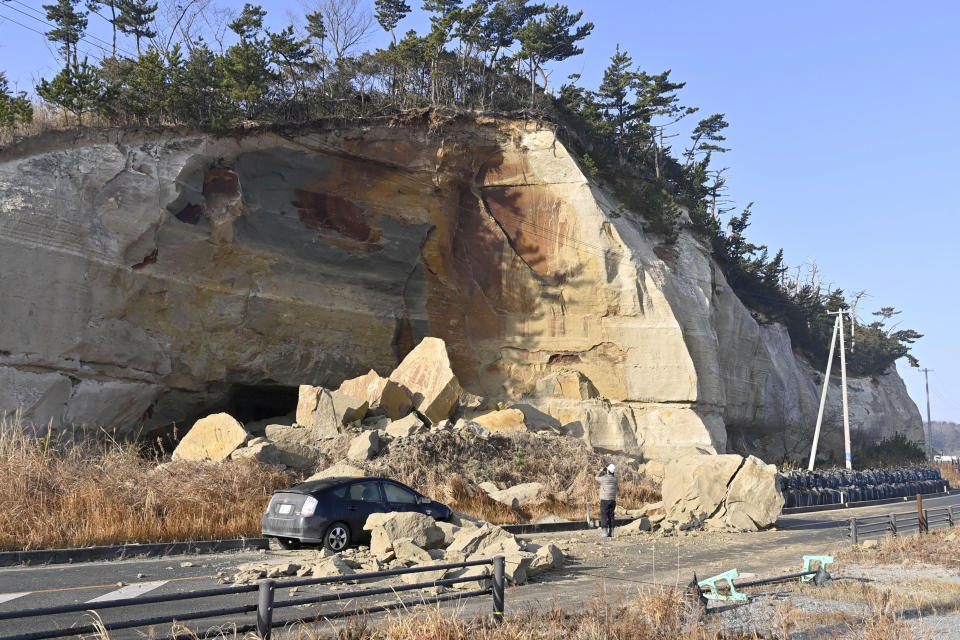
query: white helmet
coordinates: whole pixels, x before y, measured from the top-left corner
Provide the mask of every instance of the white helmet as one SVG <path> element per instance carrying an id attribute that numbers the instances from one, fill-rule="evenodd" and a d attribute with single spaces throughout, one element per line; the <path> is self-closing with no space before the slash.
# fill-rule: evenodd
<path id="1" fill-rule="evenodd" d="M 612 463 L 607 466 L 607 471 L 613 475 L 616 471 L 616 465 Z"/>

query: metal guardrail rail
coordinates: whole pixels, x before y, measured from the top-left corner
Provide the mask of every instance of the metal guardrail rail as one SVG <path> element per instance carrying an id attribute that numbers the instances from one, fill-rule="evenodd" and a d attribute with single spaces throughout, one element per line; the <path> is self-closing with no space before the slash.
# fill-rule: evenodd
<path id="1" fill-rule="evenodd" d="M 960 523 L 960 509 L 957 505 L 924 510 L 920 502 L 920 506 L 916 512 L 895 513 L 863 517 L 854 517 L 849 519 L 849 536 L 854 544 L 859 544 L 860 540 L 888 536 L 909 535 L 927 532 L 931 530 L 956 526 Z"/>
<path id="2" fill-rule="evenodd" d="M 244 585 L 181 593 L 132 598 L 5 612 L 0 613 L 0 621 L 46 617 L 65 614 L 97 612 L 101 610 L 181 601 L 257 592 L 257 602 L 222 608 L 160 615 L 149 618 L 81 625 L 0 636 L 0 640 L 42 640 L 96 633 L 102 630 L 111 631 L 256 612 L 256 622 L 235 627 L 238 633 L 255 632 L 265 640 L 270 639 L 272 629 L 293 623 L 346 617 L 484 595 L 492 595 L 494 620 L 502 623 L 504 607 L 504 556 L 497 556 L 491 559 L 423 566 L 329 577 L 288 580 L 261 579 L 256 585 Z M 274 620 L 274 611 L 285 608 L 379 595 L 386 595 L 464 583 L 491 580 L 490 586 L 474 590 L 382 605 L 317 615 L 313 620 L 294 619 Z M 277 601 L 275 595 L 276 589 L 377 579 L 415 573 L 486 566 L 492 566 L 492 573 L 351 591 Z M 196 639 L 193 633 L 165 636 L 171 640 Z"/>

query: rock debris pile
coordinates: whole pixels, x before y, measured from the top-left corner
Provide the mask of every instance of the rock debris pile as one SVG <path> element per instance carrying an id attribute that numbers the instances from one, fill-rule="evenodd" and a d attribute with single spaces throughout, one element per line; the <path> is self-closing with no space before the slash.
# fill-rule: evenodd
<path id="1" fill-rule="evenodd" d="M 368 572 L 417 566 L 424 567 L 488 559 L 501 554 L 505 557 L 505 577 L 513 584 L 523 584 L 531 577 L 563 565 L 564 555 L 556 545 L 526 543 L 499 527 L 455 513 L 450 522 L 438 521 L 419 512 L 375 513 L 368 518 L 364 529 L 370 533 L 370 544 L 334 554 L 326 550 L 308 553 L 299 563 L 286 559 L 275 562 L 261 562 L 241 566 L 232 578 L 224 578 L 224 582 L 249 583 L 262 578 L 348 576 L 358 572 Z M 477 581 L 458 583 L 451 588 L 473 589 L 490 574 L 490 566 L 476 566 L 460 569 L 443 569 L 405 574 L 398 578 L 409 584 L 453 578 L 477 578 Z M 444 591 L 448 587 L 440 586 L 433 589 Z"/>
<path id="2" fill-rule="evenodd" d="M 516 409 L 496 410 L 476 414 L 475 421 L 461 419 L 453 423 L 448 420 L 457 408 L 463 392 L 452 370 L 444 341 L 428 337 L 409 353 L 386 379 L 372 370 L 363 376 L 343 381 L 339 388 L 333 389 L 309 385 L 300 385 L 294 424 L 269 423 L 262 426 L 263 436 L 255 436 L 226 413 L 215 414 L 199 420 L 180 442 L 172 455 L 174 459 L 223 461 L 228 458 L 250 458 L 264 464 L 296 469 L 308 469 L 322 458 L 322 444 L 346 434 L 354 434 L 344 452 L 346 460 L 359 463 L 373 458 L 390 444 L 433 429 L 469 429 L 475 433 L 488 434 L 492 431 L 527 431 L 523 413 Z"/>

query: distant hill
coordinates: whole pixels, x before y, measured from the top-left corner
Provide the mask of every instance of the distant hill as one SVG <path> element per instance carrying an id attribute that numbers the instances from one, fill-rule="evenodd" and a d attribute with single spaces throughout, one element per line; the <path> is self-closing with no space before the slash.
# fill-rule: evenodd
<path id="1" fill-rule="evenodd" d="M 960 455 L 960 424 L 952 422 L 936 421 L 932 421 L 930 426 L 931 430 L 931 443 L 934 449 L 950 455 Z"/>

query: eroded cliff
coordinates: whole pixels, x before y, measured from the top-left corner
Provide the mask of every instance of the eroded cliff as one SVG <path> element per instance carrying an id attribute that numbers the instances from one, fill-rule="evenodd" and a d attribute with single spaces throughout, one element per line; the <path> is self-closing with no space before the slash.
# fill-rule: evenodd
<path id="1" fill-rule="evenodd" d="M 801 453 L 808 444 L 819 397 L 819 374 L 794 355 L 783 327 L 759 323 L 734 295 L 704 244 L 685 232 L 672 248 L 640 231 L 639 212 L 619 211 L 610 197 L 586 178 L 549 127 L 516 121 L 412 122 L 223 137 L 187 132 L 100 132 L 36 139 L 0 153 L 0 411 L 19 409 L 33 422 L 126 429 L 186 420 L 211 409 L 228 408 L 251 420 L 291 410 L 298 383 L 334 386 L 371 368 L 386 374 L 419 339 L 431 334 L 447 341 L 455 371 L 466 390 L 516 404 L 532 422 L 551 424 L 582 436 L 594 445 L 663 459 L 692 449 L 749 451 L 772 458 Z M 878 378 L 851 382 L 854 431 L 873 440 L 898 431 L 922 441 L 921 417 L 894 370 Z M 840 447 L 837 391 L 827 414 L 826 452 Z"/>

